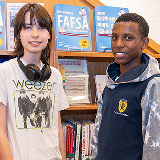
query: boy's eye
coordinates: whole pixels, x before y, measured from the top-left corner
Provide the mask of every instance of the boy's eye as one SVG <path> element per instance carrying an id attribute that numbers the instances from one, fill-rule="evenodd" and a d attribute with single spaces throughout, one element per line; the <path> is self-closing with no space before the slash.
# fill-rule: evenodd
<path id="1" fill-rule="evenodd" d="M 134 38 L 130 36 L 128 36 L 124 38 L 127 40 L 130 40 Z"/>
<path id="2" fill-rule="evenodd" d="M 119 38 L 116 36 L 112 36 L 112 40 L 115 40 Z"/>

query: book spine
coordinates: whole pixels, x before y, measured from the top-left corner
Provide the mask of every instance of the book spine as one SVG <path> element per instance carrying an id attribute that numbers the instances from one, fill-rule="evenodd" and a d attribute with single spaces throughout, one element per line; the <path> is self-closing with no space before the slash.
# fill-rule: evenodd
<path id="1" fill-rule="evenodd" d="M 73 156 L 73 139 L 74 131 L 74 127 L 72 125 L 70 128 L 70 158 L 74 157 Z"/>
<path id="2" fill-rule="evenodd" d="M 70 139 L 70 126 L 66 126 L 67 130 L 66 128 L 66 157 L 68 158 L 69 157 L 69 153 Z"/>
<path id="3" fill-rule="evenodd" d="M 67 135 L 66 130 L 66 126 L 63 122 L 62 125 L 64 136 L 64 140 L 65 152 L 66 154 L 66 133 Z"/>
<path id="4" fill-rule="evenodd" d="M 87 123 L 84 125 L 86 126 L 85 139 L 85 156 L 87 159 L 89 152 L 89 124 Z"/>
<path id="5" fill-rule="evenodd" d="M 86 128 L 84 124 L 82 127 L 82 154 L 81 152 L 82 156 L 81 154 L 82 160 L 86 159 L 85 158 L 85 134 Z"/>
<path id="6" fill-rule="evenodd" d="M 91 129 L 89 129 L 89 151 L 88 155 L 91 156 Z"/>
<path id="7" fill-rule="evenodd" d="M 77 124 L 77 129 L 76 140 L 75 153 L 75 160 L 78 160 L 79 158 L 80 142 L 80 138 L 81 126 L 80 124 Z"/>

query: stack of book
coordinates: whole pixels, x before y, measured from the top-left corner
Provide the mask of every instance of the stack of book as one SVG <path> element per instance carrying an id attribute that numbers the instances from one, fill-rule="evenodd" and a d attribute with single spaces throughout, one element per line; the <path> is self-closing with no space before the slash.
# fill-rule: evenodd
<path id="1" fill-rule="evenodd" d="M 91 143 L 92 136 L 94 128 L 94 123 L 91 121 L 90 120 L 86 121 L 75 121 L 72 119 L 70 119 L 63 122 L 62 123 L 63 130 L 64 134 L 64 138 L 66 154 L 66 158 L 70 160 L 74 159 L 75 160 L 88 160 L 92 158 L 92 154 Z"/>

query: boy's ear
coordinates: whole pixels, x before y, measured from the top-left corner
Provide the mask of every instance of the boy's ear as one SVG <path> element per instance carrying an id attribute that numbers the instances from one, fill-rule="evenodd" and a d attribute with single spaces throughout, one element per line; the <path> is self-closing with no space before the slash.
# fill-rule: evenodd
<path id="1" fill-rule="evenodd" d="M 149 42 L 149 38 L 147 37 L 146 36 L 143 40 L 142 50 L 143 50 L 147 47 Z"/>

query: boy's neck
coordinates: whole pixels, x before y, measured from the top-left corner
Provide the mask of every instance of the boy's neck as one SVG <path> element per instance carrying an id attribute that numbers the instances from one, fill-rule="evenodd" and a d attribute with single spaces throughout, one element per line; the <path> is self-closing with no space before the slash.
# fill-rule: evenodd
<path id="1" fill-rule="evenodd" d="M 127 72 L 132 68 L 140 64 L 141 64 L 141 57 L 140 55 L 139 61 L 134 64 L 134 61 L 133 61 L 129 63 L 124 65 L 122 64 L 120 64 L 120 76 Z"/>

